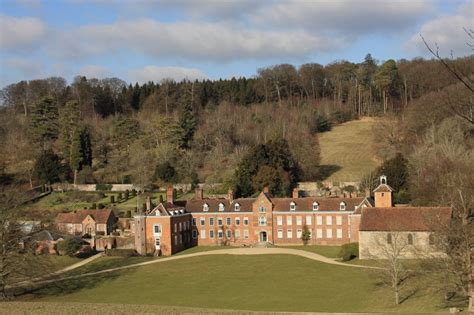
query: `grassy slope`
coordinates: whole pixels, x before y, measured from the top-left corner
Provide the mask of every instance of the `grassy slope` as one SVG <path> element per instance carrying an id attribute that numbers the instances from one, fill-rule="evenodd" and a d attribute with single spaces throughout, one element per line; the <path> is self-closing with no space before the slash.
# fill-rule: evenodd
<path id="1" fill-rule="evenodd" d="M 375 311 L 424 312 L 441 311 L 440 306 L 441 300 L 424 290 L 416 293 L 397 308 L 392 305 L 392 296 L 387 289 L 378 287 L 371 271 L 325 264 L 294 256 L 287 255 L 237 256 L 220 255 L 211 257 L 204 256 L 146 266 L 111 274 L 107 274 L 71 281 L 43 290 L 44 297 L 41 301 L 103 303 L 149 304 L 212 308 L 282 311 L 303 311 L 352 312 Z"/>
<path id="2" fill-rule="evenodd" d="M 372 128 L 376 121 L 374 118 L 365 118 L 360 120 L 352 121 L 336 126 L 329 132 L 320 134 L 319 138 L 319 142 L 321 149 L 321 163 L 323 170 L 327 169 L 330 176 L 326 180 L 335 181 L 358 181 L 366 174 L 373 170 L 377 165 L 372 149 L 372 145 L 375 140 L 372 133 Z"/>
<path id="3" fill-rule="evenodd" d="M 289 248 L 307 251 L 319 254 L 326 257 L 331 258 L 338 258 L 338 254 L 340 250 L 341 246 L 332 246 L 312 245 L 308 245 L 304 246 L 279 246 L 277 247 Z"/>

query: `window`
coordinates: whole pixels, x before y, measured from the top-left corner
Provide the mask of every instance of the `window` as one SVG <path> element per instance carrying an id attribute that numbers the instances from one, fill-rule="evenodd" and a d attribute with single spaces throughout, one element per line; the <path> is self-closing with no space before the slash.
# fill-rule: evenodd
<path id="1" fill-rule="evenodd" d="M 293 237 L 292 231 L 293 230 L 289 229 L 287 231 L 287 238 L 290 239 Z"/>
<path id="2" fill-rule="evenodd" d="M 408 234 L 408 243 L 409 245 L 413 245 L 413 235 L 412 234 Z"/>
<path id="3" fill-rule="evenodd" d="M 177 232 L 177 223 L 175 223 L 174 226 L 174 232 Z"/>
<path id="4" fill-rule="evenodd" d="M 225 210 L 225 207 L 223 203 L 220 203 L 219 206 L 219 211 L 221 211 L 221 212 Z"/>
<path id="5" fill-rule="evenodd" d="M 342 216 L 336 216 L 336 225 L 342 225 Z"/>
<path id="6" fill-rule="evenodd" d="M 209 236 L 212 240 L 214 237 L 214 230 L 210 230 L 209 232 Z"/>
<path id="7" fill-rule="evenodd" d="M 387 244 L 392 244 L 392 236 L 389 232 L 389 234 L 387 234 Z"/>
<path id="8" fill-rule="evenodd" d="M 232 235 L 232 231 L 229 229 L 227 229 L 226 232 L 226 237 L 227 239 L 231 239 Z"/>
<path id="9" fill-rule="evenodd" d="M 154 234 L 161 234 L 161 225 L 159 224 L 155 224 L 154 227 Z"/>
<path id="10" fill-rule="evenodd" d="M 179 244 L 182 244 L 182 236 L 180 233 L 179 238 Z"/>
<path id="11" fill-rule="evenodd" d="M 326 216 L 326 225 L 332 225 L 332 216 Z"/>
<path id="12" fill-rule="evenodd" d="M 332 234 L 332 229 L 326 229 L 326 238 L 332 238 L 333 237 Z"/>
<path id="13" fill-rule="evenodd" d="M 292 225 L 292 217 L 290 216 L 288 216 L 286 217 L 287 221 L 287 225 Z"/>
<path id="14" fill-rule="evenodd" d="M 307 217 L 306 215 L 306 225 L 312 225 L 312 216 L 308 215 Z"/>
<path id="15" fill-rule="evenodd" d="M 277 238 L 282 239 L 283 237 L 283 230 L 279 229 L 277 232 Z"/>
<path id="16" fill-rule="evenodd" d="M 259 225 L 262 226 L 266 226 L 267 224 L 267 220 L 266 216 L 263 215 L 259 217 Z"/>
<path id="17" fill-rule="evenodd" d="M 240 239 L 240 230 L 236 230 L 235 229 L 234 234 L 235 239 Z"/>
<path id="18" fill-rule="evenodd" d="M 246 227 L 249 223 L 249 221 L 248 217 L 244 217 L 243 219 L 243 223 Z"/>
<path id="19" fill-rule="evenodd" d="M 313 211 L 315 211 L 319 210 L 319 204 L 316 202 L 314 202 L 312 206 Z"/>
<path id="20" fill-rule="evenodd" d="M 266 208 L 264 206 L 260 205 L 259 208 L 259 212 L 266 212 Z"/>
<path id="21" fill-rule="evenodd" d="M 209 210 L 209 206 L 206 202 L 203 206 L 203 211 L 206 212 Z"/>
<path id="22" fill-rule="evenodd" d="M 435 243 L 435 239 L 433 234 L 430 234 L 428 239 L 429 245 L 434 245 Z"/>
<path id="23" fill-rule="evenodd" d="M 345 211 L 346 209 L 346 203 L 345 202 L 341 202 L 340 205 L 340 211 Z"/>
<path id="24" fill-rule="evenodd" d="M 321 216 L 317 216 L 316 219 L 316 224 L 318 225 L 322 225 L 322 217 Z"/>
<path id="25" fill-rule="evenodd" d="M 182 229 L 182 224 L 183 223 L 179 222 L 179 230 L 181 233 Z"/>
<path id="26" fill-rule="evenodd" d="M 302 231 L 303 230 L 299 229 L 297 231 L 297 238 L 301 238 L 302 236 Z"/>
<path id="27" fill-rule="evenodd" d="M 217 221 L 218 226 L 222 226 L 223 224 L 223 219 L 222 218 L 218 218 Z"/>
<path id="28" fill-rule="evenodd" d="M 200 231 L 201 239 L 206 239 L 206 230 L 202 230 Z"/>
<path id="29" fill-rule="evenodd" d="M 293 202 L 291 202 L 290 205 L 290 211 L 295 211 L 296 209 L 296 204 Z"/>
<path id="30" fill-rule="evenodd" d="M 248 230 L 244 230 L 244 239 L 248 239 L 249 237 L 249 231 Z"/>
<path id="31" fill-rule="evenodd" d="M 297 224 L 296 222 L 297 225 L 302 225 L 302 217 L 301 216 L 297 216 L 296 220 Z"/>
<path id="32" fill-rule="evenodd" d="M 228 217 L 226 219 L 226 223 L 229 227 L 231 224 L 231 219 L 232 218 Z"/>
<path id="33" fill-rule="evenodd" d="M 323 233 L 322 229 L 317 229 L 316 232 L 316 237 L 320 239 L 321 238 L 323 237 Z"/>
<path id="34" fill-rule="evenodd" d="M 156 238 L 155 241 L 155 248 L 159 249 L 160 247 L 160 238 Z"/>
<path id="35" fill-rule="evenodd" d="M 214 218 L 210 217 L 212 218 L 209 218 L 209 225 L 212 226 L 214 225 Z"/>
<path id="36" fill-rule="evenodd" d="M 197 238 L 197 232 L 198 231 L 194 230 L 192 232 L 192 238 L 195 239 Z"/>
<path id="37" fill-rule="evenodd" d="M 282 217 L 283 216 L 277 216 L 277 225 L 280 226 L 282 225 L 282 220 L 283 222 Z"/>
<path id="38" fill-rule="evenodd" d="M 240 225 L 240 219 L 241 218 L 237 217 L 235 219 L 235 225 L 238 226 Z"/>
<path id="39" fill-rule="evenodd" d="M 238 203 L 237 202 L 234 206 L 234 210 L 236 211 L 240 211 L 240 204 Z"/>
<path id="40" fill-rule="evenodd" d="M 218 239 L 222 239 L 223 237 L 223 231 L 222 230 L 218 230 L 217 235 Z"/>
<path id="41" fill-rule="evenodd" d="M 192 225 L 195 226 L 196 226 L 196 218 L 192 218 Z"/>
<path id="42" fill-rule="evenodd" d="M 200 224 L 201 226 L 205 226 L 205 218 L 203 217 L 201 218 L 200 219 Z"/>
<path id="43" fill-rule="evenodd" d="M 174 245 L 177 246 L 178 244 L 178 238 L 176 234 L 174 237 Z"/>
<path id="44" fill-rule="evenodd" d="M 384 197 L 384 193 L 382 191 L 381 196 Z"/>
<path id="45" fill-rule="evenodd" d="M 339 239 L 343 238 L 342 237 L 342 229 L 337 229 L 336 232 L 336 237 Z"/>

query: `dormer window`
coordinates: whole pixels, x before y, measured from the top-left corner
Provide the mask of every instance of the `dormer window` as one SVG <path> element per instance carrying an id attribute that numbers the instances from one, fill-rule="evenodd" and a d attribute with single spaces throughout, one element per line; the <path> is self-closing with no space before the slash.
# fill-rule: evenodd
<path id="1" fill-rule="evenodd" d="M 318 211 L 319 209 L 319 204 L 316 202 L 314 202 L 312 207 L 313 211 Z"/>
<path id="2" fill-rule="evenodd" d="M 296 204 L 293 202 L 291 202 L 290 205 L 290 211 L 295 211 L 296 209 Z"/>
<path id="3" fill-rule="evenodd" d="M 346 203 L 345 202 L 341 202 L 340 205 L 340 211 L 345 211 L 346 209 Z"/>
<path id="4" fill-rule="evenodd" d="M 240 211 L 240 204 L 238 203 L 237 202 L 234 206 L 234 210 L 236 211 Z"/>
<path id="5" fill-rule="evenodd" d="M 209 206 L 206 202 L 203 206 L 203 211 L 205 212 L 209 211 Z"/>
<path id="6" fill-rule="evenodd" d="M 225 207 L 223 203 L 220 203 L 219 206 L 219 211 L 224 211 L 225 209 Z"/>

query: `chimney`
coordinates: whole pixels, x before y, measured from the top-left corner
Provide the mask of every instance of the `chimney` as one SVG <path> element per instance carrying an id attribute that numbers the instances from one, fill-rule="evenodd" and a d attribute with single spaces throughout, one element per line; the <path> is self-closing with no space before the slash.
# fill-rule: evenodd
<path id="1" fill-rule="evenodd" d="M 266 193 L 270 193 L 269 186 L 265 186 L 263 189 L 263 192 Z"/>
<path id="2" fill-rule="evenodd" d="M 232 202 L 233 201 L 235 197 L 234 192 L 232 189 L 229 189 L 228 192 L 228 197 L 227 195 L 229 202 Z"/>
<path id="3" fill-rule="evenodd" d="M 166 201 L 169 203 L 173 204 L 174 202 L 174 190 L 173 186 L 169 186 L 167 189 L 167 192 L 166 197 L 167 195 Z"/>
<path id="4" fill-rule="evenodd" d="M 370 198 L 371 196 L 371 194 L 370 189 L 366 188 L 368 189 L 365 189 L 365 197 Z"/>
<path id="5" fill-rule="evenodd" d="M 195 189 L 195 200 L 203 200 L 203 188 L 198 187 L 196 188 Z"/>
<path id="6" fill-rule="evenodd" d="M 151 210 L 151 198 L 152 197 L 148 196 L 146 198 L 146 210 L 149 211 Z"/>
<path id="7" fill-rule="evenodd" d="M 299 198 L 299 190 L 298 188 L 294 188 L 292 192 L 292 198 Z"/>

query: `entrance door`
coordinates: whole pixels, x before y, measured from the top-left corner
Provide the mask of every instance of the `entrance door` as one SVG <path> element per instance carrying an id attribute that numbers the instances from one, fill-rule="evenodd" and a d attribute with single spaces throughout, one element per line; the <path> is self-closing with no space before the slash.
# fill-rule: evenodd
<path id="1" fill-rule="evenodd" d="M 261 233 L 260 231 L 260 242 L 267 242 L 267 232 L 262 231 Z"/>

